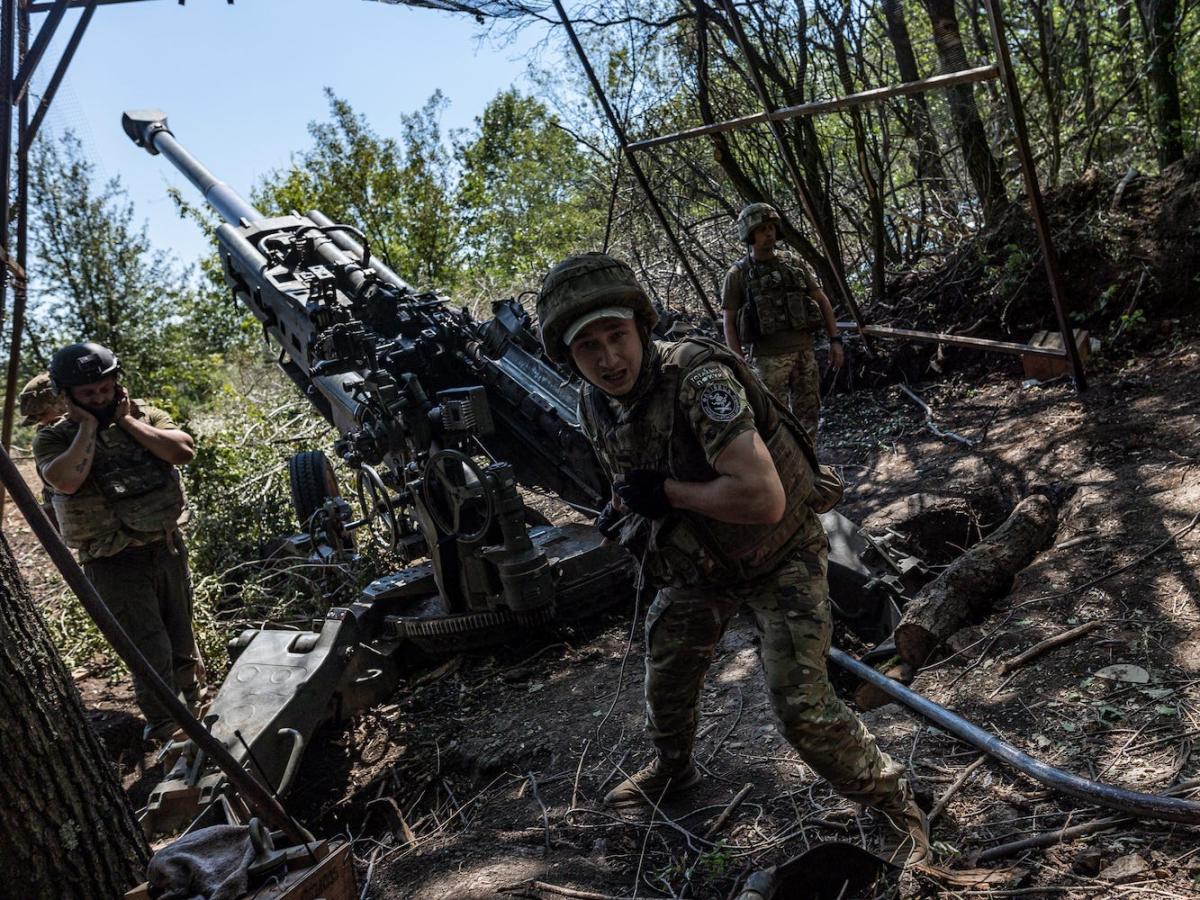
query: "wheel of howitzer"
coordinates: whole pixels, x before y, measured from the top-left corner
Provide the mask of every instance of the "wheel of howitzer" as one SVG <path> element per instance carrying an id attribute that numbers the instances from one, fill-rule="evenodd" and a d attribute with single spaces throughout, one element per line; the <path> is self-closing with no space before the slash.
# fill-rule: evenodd
<path id="1" fill-rule="evenodd" d="M 289 479 L 293 504 L 302 528 L 308 529 L 314 513 L 321 509 L 327 498 L 339 496 L 340 492 L 332 465 L 324 452 L 319 450 L 297 452 L 288 461 Z"/>

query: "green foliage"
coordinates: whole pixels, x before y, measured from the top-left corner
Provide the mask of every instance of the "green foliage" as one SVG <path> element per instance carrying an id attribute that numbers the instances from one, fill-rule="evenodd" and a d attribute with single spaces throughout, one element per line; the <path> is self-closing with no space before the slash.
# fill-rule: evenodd
<path id="1" fill-rule="evenodd" d="M 31 245 L 38 260 L 30 286 L 30 317 L 28 327 L 32 345 L 27 376 L 45 367 L 54 348 L 79 340 L 95 340 L 113 349 L 121 357 L 133 394 L 152 398 L 178 414 L 205 398 L 213 388 L 214 347 L 196 341 L 206 330 L 194 317 L 203 314 L 205 299 L 195 285 L 192 271 L 181 267 L 171 255 L 152 246 L 145 226 L 135 222 L 134 210 L 118 180 L 97 185 L 94 164 L 88 159 L 79 140 L 69 132 L 55 140 L 40 140 L 32 153 L 30 177 Z"/>
<path id="2" fill-rule="evenodd" d="M 457 148 L 462 170 L 457 196 L 467 270 L 477 293 L 489 289 L 507 292 L 514 286 L 527 285 L 565 255 L 580 250 L 586 237 L 595 230 L 597 214 L 588 202 L 589 163 L 571 136 L 564 131 L 542 103 L 513 89 L 496 95 L 476 122 L 477 134 Z"/>
<path id="3" fill-rule="evenodd" d="M 327 89 L 331 120 L 308 125 L 314 145 L 296 154 L 288 169 L 270 174 L 254 192 L 255 203 L 265 211 L 281 214 L 317 209 L 336 221 L 356 226 L 369 237 L 371 250 L 398 273 L 418 286 L 452 287 L 458 275 L 456 231 L 452 203 L 451 158 L 441 139 L 439 120 L 447 102 L 438 91 L 420 111 L 402 117 L 402 140 L 380 137 L 362 115 Z"/>

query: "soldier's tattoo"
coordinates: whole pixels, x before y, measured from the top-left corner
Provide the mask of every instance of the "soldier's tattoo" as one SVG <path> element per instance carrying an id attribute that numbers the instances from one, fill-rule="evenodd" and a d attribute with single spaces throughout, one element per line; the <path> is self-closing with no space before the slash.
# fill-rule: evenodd
<path id="1" fill-rule="evenodd" d="M 91 458 L 94 450 L 95 439 L 94 437 L 89 440 L 84 452 L 84 455 L 75 468 L 76 473 L 82 473 L 87 466 L 90 465 Z"/>

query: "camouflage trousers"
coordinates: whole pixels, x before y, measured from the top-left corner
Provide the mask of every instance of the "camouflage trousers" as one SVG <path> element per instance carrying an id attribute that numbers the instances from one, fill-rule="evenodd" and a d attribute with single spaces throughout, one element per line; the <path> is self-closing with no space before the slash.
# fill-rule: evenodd
<path id="1" fill-rule="evenodd" d="M 831 642 L 832 624 L 827 581 L 827 541 L 822 535 L 821 544 L 803 549 L 772 576 L 728 590 L 670 587 L 659 592 L 648 613 L 646 631 L 646 686 L 647 729 L 661 759 L 672 769 L 691 759 L 696 736 L 698 696 L 718 643 L 734 613 L 744 604 L 752 611 L 761 640 L 760 655 L 770 699 L 781 733 L 808 765 L 846 798 L 890 812 L 902 810 L 907 797 L 903 767 L 881 751 L 863 723 L 835 694 L 828 678 L 826 656 Z"/>
<path id="2" fill-rule="evenodd" d="M 178 552 L 172 553 L 166 540 L 126 549 L 112 556 L 93 559 L 83 565 L 85 572 L 114 616 L 160 677 L 187 702 L 197 700 L 203 688 L 198 679 L 199 660 L 192 628 L 192 595 L 186 552 L 182 540 L 175 534 L 170 538 Z M 162 703 L 139 676 L 133 676 L 135 698 L 148 724 L 154 729 L 172 720 Z"/>
<path id="3" fill-rule="evenodd" d="M 787 353 L 776 355 L 754 355 L 752 359 L 753 367 L 768 389 L 791 410 L 804 426 L 812 439 L 816 442 L 820 400 L 820 381 L 814 346 L 810 340 L 803 348 Z"/>

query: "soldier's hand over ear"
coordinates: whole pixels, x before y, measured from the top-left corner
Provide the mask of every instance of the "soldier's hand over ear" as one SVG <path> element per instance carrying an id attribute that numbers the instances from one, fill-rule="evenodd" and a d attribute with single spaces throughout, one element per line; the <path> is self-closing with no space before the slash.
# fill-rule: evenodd
<path id="1" fill-rule="evenodd" d="M 131 415 L 132 409 L 132 402 L 127 391 L 124 387 L 118 386 L 116 390 L 117 401 L 117 406 L 114 418 L 115 423 L 120 425 L 122 420 Z"/>
<path id="2" fill-rule="evenodd" d="M 671 510 L 671 505 L 666 495 L 665 488 L 666 474 L 655 470 L 645 469 L 633 469 L 624 474 L 624 478 L 614 484 L 614 489 L 625 507 L 635 513 L 651 519 L 661 518 Z"/>
<path id="3" fill-rule="evenodd" d="M 98 426 L 98 421 L 93 414 L 79 405 L 71 398 L 70 394 L 64 392 L 62 396 L 64 400 L 68 419 L 81 425 L 89 424 L 93 426 Z"/>

